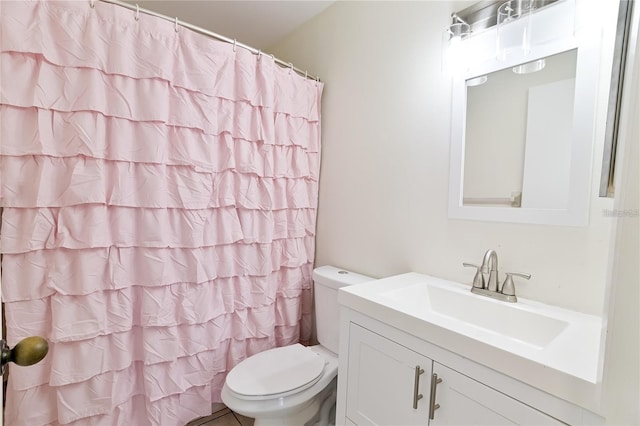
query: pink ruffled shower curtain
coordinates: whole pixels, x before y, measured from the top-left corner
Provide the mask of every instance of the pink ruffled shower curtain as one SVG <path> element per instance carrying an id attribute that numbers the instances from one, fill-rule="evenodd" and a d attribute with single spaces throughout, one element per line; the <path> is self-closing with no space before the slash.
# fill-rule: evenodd
<path id="1" fill-rule="evenodd" d="M 11 347 L 26 336 L 41 335 L 50 341 L 50 352 L 42 363 L 28 368 L 12 366 L 7 394 L 6 425 L 82 424 L 179 425 L 210 412 L 210 403 L 218 400 L 226 372 L 245 357 L 269 348 L 308 340 L 310 332 L 311 286 L 319 169 L 320 98 L 323 86 L 279 67 L 270 59 L 188 31 L 161 20 L 106 3 L 25 1 L 0 1 L 1 51 L 0 139 L 2 228 L 2 294 L 6 307 L 7 339 Z"/>

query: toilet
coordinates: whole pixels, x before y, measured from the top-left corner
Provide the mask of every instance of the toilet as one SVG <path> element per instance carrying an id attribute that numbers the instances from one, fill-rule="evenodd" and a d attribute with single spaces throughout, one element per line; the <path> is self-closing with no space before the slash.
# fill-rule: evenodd
<path id="1" fill-rule="evenodd" d="M 319 345 L 307 347 L 299 344 L 271 349 L 254 355 L 242 361 L 228 373 L 221 394 L 222 399 L 226 406 L 236 413 L 249 417 L 255 418 L 254 426 L 281 425 L 299 426 L 304 425 L 327 425 L 335 423 L 335 406 L 337 385 L 339 328 L 338 288 L 373 280 L 372 278 L 346 271 L 330 266 L 315 268 L 313 272 L 316 325 Z"/>

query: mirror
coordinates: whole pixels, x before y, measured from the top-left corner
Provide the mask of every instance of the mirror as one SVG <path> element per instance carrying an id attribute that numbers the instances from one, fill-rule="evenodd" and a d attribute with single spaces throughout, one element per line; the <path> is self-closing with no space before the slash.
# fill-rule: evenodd
<path id="1" fill-rule="evenodd" d="M 577 49 L 572 50 L 466 80 L 466 107 L 463 205 L 566 209 L 569 196 L 569 178 Z"/>
<path id="2" fill-rule="evenodd" d="M 484 54 L 485 60 L 470 65 L 453 77 L 453 84 L 449 202 L 449 218 L 460 219 L 573 226 L 587 226 L 589 214 L 595 107 L 600 55 L 600 37 L 581 33 L 533 46 L 527 53 L 515 53 L 503 60 L 495 60 L 496 31 L 487 31 L 468 38 L 465 51 Z"/>
<path id="3" fill-rule="evenodd" d="M 622 94 L 624 86 L 624 78 L 626 71 L 627 51 L 630 41 L 633 1 L 620 1 L 618 7 L 618 18 L 614 50 L 613 64 L 611 74 L 611 79 L 604 148 L 599 193 L 600 197 L 613 197 L 615 192 L 614 183 L 616 153 L 617 149 L 618 129 L 621 111 Z"/>

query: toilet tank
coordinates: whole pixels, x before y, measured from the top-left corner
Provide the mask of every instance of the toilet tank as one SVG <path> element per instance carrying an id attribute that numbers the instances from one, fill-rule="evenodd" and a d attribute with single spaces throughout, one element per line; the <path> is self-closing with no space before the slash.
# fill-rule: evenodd
<path id="1" fill-rule="evenodd" d="M 324 347 L 337 354 L 339 343 L 339 316 L 338 289 L 342 287 L 361 283 L 374 280 L 373 278 L 331 266 L 323 266 L 314 269 L 313 274 L 314 287 L 315 315 L 318 341 Z"/>

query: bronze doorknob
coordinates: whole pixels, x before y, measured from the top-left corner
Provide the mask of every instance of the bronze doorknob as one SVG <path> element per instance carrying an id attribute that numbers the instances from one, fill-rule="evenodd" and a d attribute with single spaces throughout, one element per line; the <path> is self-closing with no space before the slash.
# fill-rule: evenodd
<path id="1" fill-rule="evenodd" d="M 10 349 L 4 339 L 0 340 L 0 364 L 3 368 L 9 362 L 13 362 L 21 366 L 27 366 L 38 363 L 45 357 L 48 352 L 48 343 L 44 338 L 37 336 L 31 336 L 20 341 L 14 348 Z"/>

